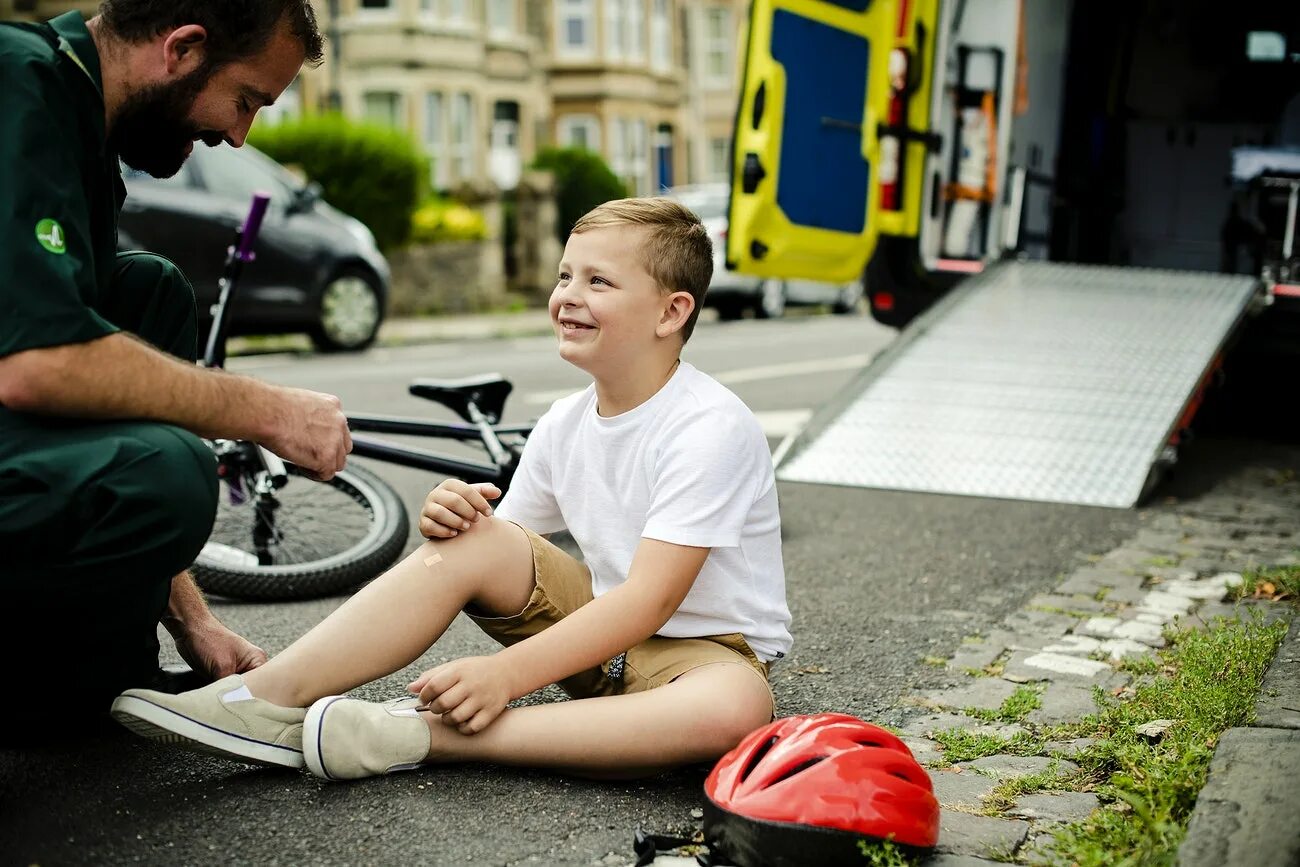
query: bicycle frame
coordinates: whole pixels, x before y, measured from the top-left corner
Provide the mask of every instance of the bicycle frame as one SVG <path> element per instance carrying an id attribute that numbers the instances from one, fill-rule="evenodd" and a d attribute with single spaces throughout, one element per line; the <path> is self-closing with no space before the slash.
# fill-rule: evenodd
<path id="1" fill-rule="evenodd" d="M 457 458 L 413 446 L 399 445 L 376 438 L 353 435 L 353 454 L 431 472 L 461 477 L 468 481 L 490 481 L 499 485 L 506 480 L 506 474 L 513 471 L 515 457 L 500 443 L 499 436 L 526 435 L 532 430 L 532 425 L 487 427 L 492 437 L 487 437 L 479 426 L 457 423 L 438 423 L 407 417 L 361 414 L 347 414 L 349 427 L 352 431 L 406 435 L 483 443 L 492 451 L 488 444 L 494 442 L 503 449 L 504 457 L 494 456 L 494 463 Z"/>
<path id="2" fill-rule="evenodd" d="M 515 467 L 518 453 L 500 441 L 501 436 L 526 436 L 532 429 L 531 425 L 510 426 L 489 424 L 471 403 L 474 424 L 428 422 L 422 419 L 380 415 L 346 414 L 351 431 L 408 435 L 480 443 L 489 453 L 493 462 L 475 461 L 364 436 L 353 436 L 353 454 L 439 474 L 457 476 L 467 480 L 492 482 L 505 490 Z M 255 258 L 253 248 L 270 196 L 259 192 L 254 195 L 249 214 L 228 250 L 217 301 L 211 309 L 212 321 L 201 365 L 222 368 L 226 359 L 226 343 L 232 302 L 243 266 Z M 281 459 L 259 446 L 243 443 L 223 445 L 217 449 L 220 458 L 249 468 L 258 488 L 281 487 L 288 479 Z M 238 473 L 233 465 L 229 471 L 232 496 L 247 495 L 239 490 Z M 254 493 L 267 494 L 270 489 Z"/>

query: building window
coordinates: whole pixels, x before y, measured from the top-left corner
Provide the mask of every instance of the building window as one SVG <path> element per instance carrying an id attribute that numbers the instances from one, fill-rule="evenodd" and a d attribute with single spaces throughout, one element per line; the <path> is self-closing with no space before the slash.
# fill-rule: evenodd
<path id="1" fill-rule="evenodd" d="M 605 0 L 605 56 L 610 59 L 644 60 L 646 43 L 644 0 Z"/>
<path id="2" fill-rule="evenodd" d="M 295 79 L 282 93 L 272 105 L 264 107 L 257 113 L 258 123 L 263 126 L 276 124 L 285 120 L 296 119 L 302 116 L 302 100 L 300 83 L 299 79 Z"/>
<path id="3" fill-rule="evenodd" d="M 505 36 L 515 35 L 518 31 L 518 9 L 516 0 L 488 0 L 488 22 L 489 32 L 494 35 Z"/>
<path id="4" fill-rule="evenodd" d="M 559 120 L 558 131 L 558 141 L 561 146 L 580 148 L 599 153 L 600 149 L 600 127 L 598 118 L 593 115 L 582 115 L 575 114 L 562 116 Z"/>
<path id="5" fill-rule="evenodd" d="M 611 139 L 609 151 L 611 169 L 627 187 L 630 195 L 648 195 L 650 186 L 650 170 L 646 121 L 615 117 L 611 123 Z"/>
<path id="6" fill-rule="evenodd" d="M 419 12 L 421 17 L 430 24 L 448 26 L 461 29 L 471 26 L 469 0 L 419 0 Z"/>
<path id="7" fill-rule="evenodd" d="M 709 156 L 708 173 L 710 181 L 728 181 L 730 177 L 730 140 L 726 138 L 710 138 L 709 143 Z"/>
<path id="8" fill-rule="evenodd" d="M 424 144 L 429 161 L 429 177 L 432 188 L 440 190 L 445 189 L 449 186 L 444 97 L 440 92 L 432 91 L 425 94 Z"/>
<path id="9" fill-rule="evenodd" d="M 625 46 L 625 56 L 631 60 L 644 60 L 646 52 L 646 20 L 644 0 L 626 0 L 625 15 L 627 38 Z"/>
<path id="10" fill-rule="evenodd" d="M 589 57 L 593 54 L 594 40 L 593 32 L 594 24 L 594 13 L 593 0 L 556 0 L 556 20 L 560 23 L 556 29 L 557 43 L 557 54 L 567 57 Z"/>
<path id="11" fill-rule="evenodd" d="M 651 60 L 653 68 L 657 70 L 668 70 L 671 66 L 671 33 L 669 25 L 669 0 L 652 0 L 651 25 L 650 33 L 651 45 Z"/>
<path id="12" fill-rule="evenodd" d="M 391 10 L 394 6 L 393 0 L 360 0 L 360 8 L 363 10 Z"/>
<path id="13" fill-rule="evenodd" d="M 390 18 L 396 14 L 396 0 L 360 0 L 358 7 L 359 14 L 366 17 L 375 17 Z"/>
<path id="14" fill-rule="evenodd" d="M 734 36 L 730 9 L 719 7 L 712 7 L 705 10 L 706 21 L 704 46 L 705 54 L 704 70 L 706 79 L 714 83 L 730 84 L 732 75 L 732 47 Z"/>
<path id="15" fill-rule="evenodd" d="M 401 94 L 391 91 L 372 91 L 365 93 L 363 98 L 365 119 L 371 122 L 390 127 L 399 127 L 403 126 Z"/>
<path id="16" fill-rule="evenodd" d="M 449 127 L 450 139 L 449 145 L 451 165 L 451 175 L 454 180 L 460 180 L 472 177 L 475 171 L 474 160 L 475 152 L 474 133 L 474 108 L 471 95 L 467 93 L 456 93 L 451 103 L 451 114 Z"/>

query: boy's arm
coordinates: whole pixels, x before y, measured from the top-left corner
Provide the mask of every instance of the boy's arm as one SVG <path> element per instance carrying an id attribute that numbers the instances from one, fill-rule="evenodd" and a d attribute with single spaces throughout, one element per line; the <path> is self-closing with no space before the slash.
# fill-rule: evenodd
<path id="1" fill-rule="evenodd" d="M 667 622 L 686 596 L 710 550 L 642 538 L 625 583 L 578 609 L 550 628 L 492 656 L 462 658 L 427 671 L 407 687 L 447 724 L 456 726 L 464 735 L 483 731 L 502 711 L 508 702 L 541 687 L 600 664 L 653 635 Z"/>
<path id="2" fill-rule="evenodd" d="M 670 618 L 688 594 L 711 549 L 691 547 L 650 539 L 641 539 L 626 582 L 575 611 L 550 628 L 496 654 L 496 659 L 509 678 L 511 699 L 526 695 L 537 689 L 600 664 L 655 634 Z"/>

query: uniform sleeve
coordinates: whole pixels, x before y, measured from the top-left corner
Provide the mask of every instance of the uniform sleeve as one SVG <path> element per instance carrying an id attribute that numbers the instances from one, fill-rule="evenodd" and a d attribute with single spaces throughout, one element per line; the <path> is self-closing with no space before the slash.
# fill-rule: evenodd
<path id="1" fill-rule="evenodd" d="M 540 418 L 528 438 L 508 492 L 494 511 L 495 516 L 515 522 L 539 534 L 555 533 L 567 528 L 555 495 L 552 481 L 553 417 L 550 412 Z"/>
<path id="2" fill-rule="evenodd" d="M 697 547 L 730 547 L 739 546 L 742 532 L 755 502 L 774 483 L 771 457 L 763 433 L 752 416 L 714 411 L 693 421 L 676 436 L 667 438 L 665 447 L 657 460 L 650 505 L 642 537 Z"/>
<path id="3" fill-rule="evenodd" d="M 88 299 L 98 298 L 89 217 L 78 150 L 80 137 L 73 100 L 55 71 L 44 63 L 0 58 L 0 117 L 5 118 L 0 129 L 0 357 L 25 350 L 88 341 L 119 330 L 90 309 Z"/>

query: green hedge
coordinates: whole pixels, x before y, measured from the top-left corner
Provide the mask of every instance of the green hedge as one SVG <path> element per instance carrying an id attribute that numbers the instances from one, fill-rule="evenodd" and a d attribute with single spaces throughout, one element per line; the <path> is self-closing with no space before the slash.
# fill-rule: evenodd
<path id="1" fill-rule="evenodd" d="M 581 216 L 602 203 L 628 196 L 627 190 L 598 154 L 579 148 L 547 148 L 540 152 L 533 163 L 534 167 L 552 172 L 555 178 L 558 217 L 557 232 L 560 242 L 565 244 L 573 226 Z"/>
<path id="2" fill-rule="evenodd" d="M 339 115 L 319 115 L 254 129 L 249 142 L 282 164 L 299 166 L 309 178 L 321 184 L 325 201 L 369 226 L 382 249 L 398 248 L 409 240 L 412 230 L 412 216 L 427 184 L 427 163 L 423 154 L 406 132 L 349 120 Z"/>

